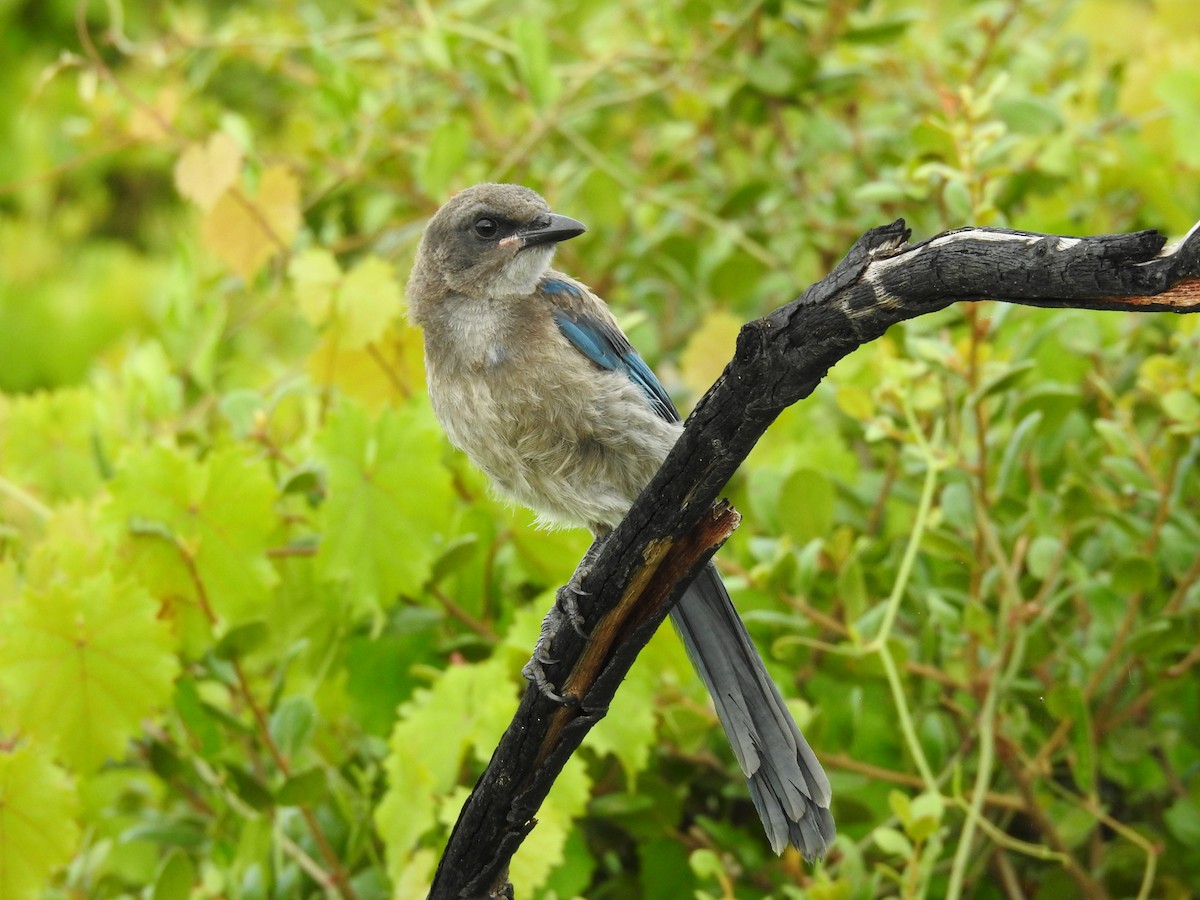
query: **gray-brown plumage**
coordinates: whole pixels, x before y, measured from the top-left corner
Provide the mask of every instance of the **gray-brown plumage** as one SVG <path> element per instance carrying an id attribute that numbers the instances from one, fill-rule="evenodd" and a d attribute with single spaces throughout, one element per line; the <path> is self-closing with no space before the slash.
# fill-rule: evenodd
<path id="1" fill-rule="evenodd" d="M 428 386 L 435 411 L 452 442 L 488 474 L 501 494 L 534 510 L 548 523 L 587 526 L 599 535 L 618 524 L 680 434 L 679 416 L 660 384 L 628 342 L 606 305 L 581 283 L 549 268 L 556 243 L 584 232 L 582 223 L 553 213 L 539 194 L 518 185 L 482 184 L 458 193 L 439 210 L 427 227 L 408 286 L 409 312 L 424 332 Z M 708 565 L 671 613 L 696 669 L 707 686 L 773 848 L 779 853 L 789 841 L 810 858 L 823 855 L 834 836 L 829 781 L 790 715 L 729 598 L 714 565 Z"/>

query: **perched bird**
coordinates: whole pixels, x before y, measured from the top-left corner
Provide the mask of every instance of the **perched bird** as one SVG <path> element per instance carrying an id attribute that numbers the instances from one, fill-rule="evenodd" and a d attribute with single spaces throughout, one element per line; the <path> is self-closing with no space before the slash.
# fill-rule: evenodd
<path id="1" fill-rule="evenodd" d="M 615 528 L 660 465 L 681 431 L 680 418 L 666 391 L 623 334 L 608 307 L 582 283 L 549 268 L 557 243 L 584 233 L 584 224 L 553 212 L 541 195 L 519 185 L 480 184 L 456 194 L 430 219 L 407 288 L 410 316 L 423 329 L 428 386 L 434 410 L 451 441 L 490 477 L 500 494 L 536 511 L 546 523 L 587 527 L 600 536 Z M 809 859 L 823 855 L 834 837 L 829 780 L 789 713 L 737 613 L 714 565 L 710 562 L 675 607 L 671 616 L 696 668 L 708 688 L 773 849 L 778 853 L 790 842 Z"/>

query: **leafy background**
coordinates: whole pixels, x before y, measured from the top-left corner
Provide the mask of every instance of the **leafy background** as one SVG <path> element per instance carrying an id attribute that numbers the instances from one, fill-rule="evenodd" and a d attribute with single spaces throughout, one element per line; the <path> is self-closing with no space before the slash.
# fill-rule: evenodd
<path id="1" fill-rule="evenodd" d="M 0 897 L 422 897 L 450 823 L 515 706 L 539 618 L 587 544 L 581 534 L 541 532 L 490 498 L 482 478 L 445 444 L 423 395 L 420 338 L 403 318 L 403 283 L 424 219 L 455 189 L 485 179 L 527 182 L 591 228 L 558 261 L 610 299 L 637 345 L 685 405 L 717 376 L 740 323 L 782 303 L 823 274 L 864 228 L 904 215 L 920 237 L 969 223 L 1083 234 L 1157 227 L 1178 237 L 1200 216 L 1200 17 L 1193 0 L 712 2 L 201 2 L 144 3 L 0 2 L 0 845 Z M 770 854 L 703 692 L 669 630 L 654 639 L 603 722 L 557 784 L 511 871 L 520 897 L 1184 897 L 1200 892 L 1200 474 L 1200 336 L 1195 319 L 1026 310 L 979 303 L 906 324 L 839 364 L 813 398 L 780 418 L 729 489 L 746 522 L 720 556 L 731 589 L 833 782 L 841 837 L 823 866 Z"/>

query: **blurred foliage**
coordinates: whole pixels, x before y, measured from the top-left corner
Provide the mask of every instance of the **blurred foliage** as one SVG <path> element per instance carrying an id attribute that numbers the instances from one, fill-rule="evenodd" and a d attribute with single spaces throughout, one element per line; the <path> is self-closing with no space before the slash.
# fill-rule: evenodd
<path id="1" fill-rule="evenodd" d="M 718 373 L 740 323 L 783 303 L 825 272 L 864 228 L 904 215 L 920 236 L 971 223 L 1080 234 L 1155 227 L 1180 235 L 1200 214 L 1200 14 L 1192 0 L 830 0 L 552 3 L 548 0 L 391 3 L 11 0 L 0 5 L 0 789 L 0 894 L 4 897 L 422 897 L 455 813 L 513 711 L 541 614 L 586 547 L 585 535 L 541 532 L 490 498 L 482 478 L 445 444 L 423 395 L 420 338 L 403 319 L 402 285 L 424 220 L 453 190 L 484 179 L 526 182 L 591 228 L 559 261 L 614 303 L 635 342 L 682 401 L 694 400 Z M 780 418 L 729 489 L 746 522 L 720 558 L 733 592 L 834 784 L 839 843 L 820 867 L 770 853 L 703 691 L 670 632 L 655 637 L 603 722 L 556 786 L 511 871 L 520 897 L 1185 897 L 1200 893 L 1200 331 L 1194 319 L 1019 309 L 981 303 L 910 322 L 842 362 L 814 397 Z"/>

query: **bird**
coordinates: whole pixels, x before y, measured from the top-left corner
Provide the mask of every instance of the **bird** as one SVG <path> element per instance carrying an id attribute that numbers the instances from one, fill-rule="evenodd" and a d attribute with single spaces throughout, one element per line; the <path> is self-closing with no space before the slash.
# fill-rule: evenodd
<path id="1" fill-rule="evenodd" d="M 659 380 L 630 343 L 608 306 L 583 283 L 550 267 L 557 245 L 585 233 L 583 222 L 555 212 L 540 194 L 522 185 L 484 183 L 457 192 L 432 216 L 423 232 L 406 289 L 409 317 L 423 332 L 426 379 L 432 407 L 450 441 L 489 477 L 498 495 L 535 511 L 541 523 L 556 527 L 586 527 L 600 538 L 615 528 L 666 457 L 682 429 L 679 413 Z M 824 856 L 835 837 L 829 778 L 795 723 L 732 602 L 715 565 L 710 560 L 674 607 L 670 616 L 694 666 L 708 690 L 772 849 L 779 854 L 791 843 L 809 860 Z"/>

